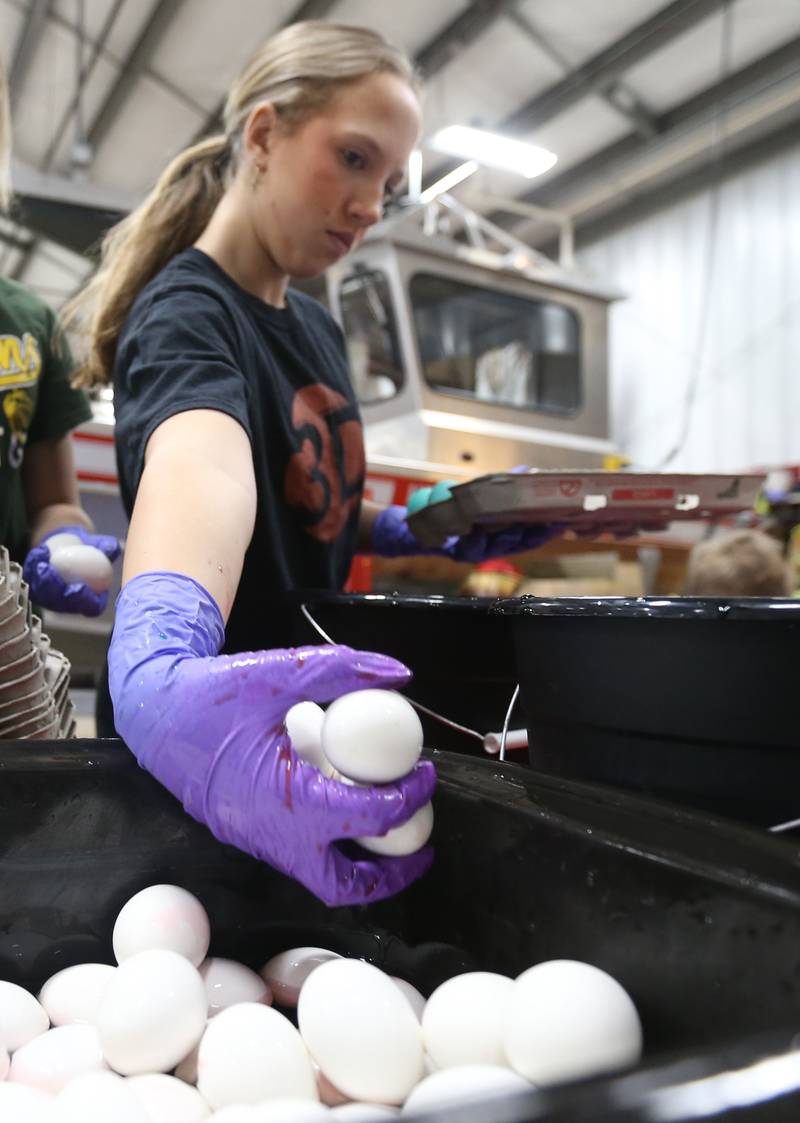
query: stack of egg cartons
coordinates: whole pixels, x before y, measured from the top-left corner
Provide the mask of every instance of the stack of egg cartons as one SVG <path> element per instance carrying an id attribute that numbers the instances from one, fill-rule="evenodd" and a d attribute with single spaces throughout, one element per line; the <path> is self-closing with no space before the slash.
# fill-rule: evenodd
<path id="1" fill-rule="evenodd" d="M 69 697 L 69 661 L 59 652 L 52 649 L 49 637 L 42 632 L 42 621 L 32 612 L 27 585 L 22 578 L 21 566 L 9 560 L 7 549 L 0 545 L 0 740 L 51 739 L 75 736 L 74 706 Z"/>

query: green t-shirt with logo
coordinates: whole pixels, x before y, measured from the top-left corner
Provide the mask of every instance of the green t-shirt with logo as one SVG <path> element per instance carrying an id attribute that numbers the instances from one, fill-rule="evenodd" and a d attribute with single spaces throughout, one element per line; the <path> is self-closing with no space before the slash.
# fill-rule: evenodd
<path id="1" fill-rule="evenodd" d="M 26 288 L 10 280 L 0 278 L 0 543 L 7 546 L 13 558 L 21 562 L 28 547 L 28 531 L 21 471 L 26 450 L 38 441 L 61 437 L 92 416 L 86 395 L 72 388 L 69 381 L 73 361 L 65 339 L 57 331 L 57 320 L 54 311 Z"/>

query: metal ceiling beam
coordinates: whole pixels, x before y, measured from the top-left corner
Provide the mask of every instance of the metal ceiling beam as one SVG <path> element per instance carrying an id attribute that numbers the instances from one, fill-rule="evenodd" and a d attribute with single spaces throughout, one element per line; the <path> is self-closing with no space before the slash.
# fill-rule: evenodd
<path id="1" fill-rule="evenodd" d="M 605 90 L 633 67 L 709 17 L 722 7 L 726 0 L 673 0 L 669 4 L 573 71 L 563 79 L 528 102 L 506 118 L 502 127 L 507 132 L 529 132 L 573 106 L 584 97 Z"/>
<path id="2" fill-rule="evenodd" d="M 723 106 L 725 113 L 764 92 L 796 77 L 800 72 L 800 36 L 789 42 L 693 96 L 657 117 L 657 140 L 648 141 L 633 133 L 600 150 L 566 171 L 520 196 L 521 201 L 532 202 L 545 207 L 554 205 L 580 216 L 570 204 L 570 199 L 591 192 L 596 185 L 615 182 L 633 162 L 642 160 L 651 148 L 665 144 L 673 137 L 686 134 L 693 128 L 708 125 Z"/>
<path id="3" fill-rule="evenodd" d="M 620 78 L 627 70 L 710 16 L 730 0 L 671 0 L 671 2 L 599 53 L 543 92 L 531 99 L 495 126 L 497 130 L 511 135 L 529 132 L 540 126 L 589 95 L 599 95 L 618 86 Z M 446 161 L 431 169 L 425 180 L 426 187 L 457 166 L 458 161 Z"/>
<path id="4" fill-rule="evenodd" d="M 131 94 L 138 79 L 148 69 L 154 51 L 165 33 L 184 5 L 185 0 L 160 0 L 141 32 L 118 77 L 90 127 L 87 139 L 93 149 L 97 149 L 110 130 L 122 107 Z"/>
<path id="5" fill-rule="evenodd" d="M 34 196 L 28 197 L 22 193 L 16 197 L 20 222 L 37 236 L 67 248 L 78 254 L 95 257 L 102 238 L 108 229 L 124 218 L 127 211 L 107 210 L 99 207 L 61 202 Z"/>
<path id="6" fill-rule="evenodd" d="M 639 221 L 664 208 L 666 201 L 671 205 L 691 195 L 713 187 L 731 176 L 757 166 L 788 148 L 797 146 L 800 133 L 800 109 L 797 116 L 780 127 L 728 153 L 723 161 L 709 161 L 668 181 L 645 186 L 622 197 L 617 204 L 595 217 L 576 224 L 576 245 L 580 248 L 609 235 L 633 222 Z M 558 249 L 554 244 L 553 253 Z"/>
<path id="7" fill-rule="evenodd" d="M 20 237 L 11 231 L 0 230 L 0 243 L 10 248 L 23 252 L 27 250 L 33 239 Z"/>
<path id="8" fill-rule="evenodd" d="M 615 82 L 601 91 L 600 96 L 619 114 L 634 126 L 635 130 L 645 136 L 653 136 L 656 130 L 655 117 L 633 90 L 619 81 Z M 535 25 L 529 16 L 512 7 L 507 14 L 509 19 L 557 65 L 565 74 L 569 74 L 573 69 L 570 61 L 557 50 L 546 35 Z"/>
<path id="9" fill-rule="evenodd" d="M 472 43 L 502 16 L 513 11 L 518 0 L 474 0 L 467 8 L 436 35 L 416 54 L 414 61 L 417 68 L 425 79 L 429 79 Z"/>
<path id="10" fill-rule="evenodd" d="M 338 0 L 303 0 L 288 19 L 280 27 L 284 27 L 293 23 L 315 19 L 320 20 L 326 18 Z M 194 144 L 209 136 L 222 131 L 226 99 L 222 98 L 194 135 L 190 143 Z"/>
<path id="11" fill-rule="evenodd" d="M 52 0 L 30 0 L 14 56 L 9 69 L 9 94 L 12 105 L 16 102 L 28 71 L 50 9 Z"/>
<path id="12" fill-rule="evenodd" d="M 130 211 L 139 201 L 139 195 L 64 177 L 44 174 L 27 165 L 14 161 L 12 168 L 12 181 L 15 193 L 15 217 L 33 233 L 83 254 L 95 249 L 104 233 Z"/>
<path id="13" fill-rule="evenodd" d="M 35 253 L 38 242 L 38 238 L 32 238 L 28 244 L 21 250 L 20 258 L 11 273 L 11 279 L 20 281 L 24 275 Z"/>
<path id="14" fill-rule="evenodd" d="M 64 110 L 49 146 L 41 162 L 42 170 L 49 171 L 68 125 L 79 107 L 85 86 L 105 48 L 112 29 L 126 0 L 114 0 L 96 40 L 91 45 L 90 57 L 82 69 L 77 83 L 78 88 Z"/>
<path id="15" fill-rule="evenodd" d="M 125 211 L 137 205 L 142 200 L 139 193 L 94 183 L 88 180 L 77 179 L 42 172 L 28 164 L 15 159 L 12 162 L 12 182 L 16 194 L 84 207 Z"/>
<path id="16" fill-rule="evenodd" d="M 108 39 L 118 16 L 127 0 L 114 0 L 97 38 L 92 44 L 90 56 L 78 77 L 77 88 L 70 102 L 66 107 L 54 132 L 49 146 L 40 163 L 41 169 L 46 172 L 51 169 L 55 155 L 60 145 L 66 130 L 72 118 L 79 110 L 81 99 L 86 83 L 105 48 Z M 32 237 L 13 273 L 13 279 L 20 279 L 40 246 L 41 237 Z"/>
<path id="17" fill-rule="evenodd" d="M 326 18 L 334 7 L 338 0 L 303 0 L 299 7 L 285 23 L 287 24 L 309 20 L 321 20 Z"/>
<path id="18" fill-rule="evenodd" d="M 427 80 L 444 67 L 456 54 L 478 38 L 492 23 L 513 9 L 518 0 L 474 0 L 464 11 L 420 49 L 414 58 L 414 65 Z M 286 21 L 286 25 L 303 20 L 324 18 L 334 6 L 336 0 L 305 0 L 290 18 Z M 225 103 L 223 99 L 194 136 L 192 143 L 221 130 Z"/>

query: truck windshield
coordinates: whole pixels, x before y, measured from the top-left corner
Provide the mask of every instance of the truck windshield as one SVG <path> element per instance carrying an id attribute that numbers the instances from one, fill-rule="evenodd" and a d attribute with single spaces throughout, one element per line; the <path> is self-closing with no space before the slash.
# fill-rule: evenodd
<path id="1" fill-rule="evenodd" d="M 581 404 L 580 320 L 571 309 L 548 300 L 530 299 L 500 291 L 483 288 L 436 275 L 416 274 L 410 280 L 410 295 L 424 378 L 432 388 L 446 393 L 529 410 L 569 415 L 578 411 Z"/>

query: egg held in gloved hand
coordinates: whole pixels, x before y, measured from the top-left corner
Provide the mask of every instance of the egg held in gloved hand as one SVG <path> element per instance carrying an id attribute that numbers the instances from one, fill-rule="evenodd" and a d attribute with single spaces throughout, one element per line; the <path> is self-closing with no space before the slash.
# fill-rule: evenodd
<path id="1" fill-rule="evenodd" d="M 288 710 L 301 701 L 327 702 L 352 691 L 403 684 L 411 674 L 405 666 L 386 656 L 335 645 L 217 655 L 224 641 L 224 623 L 216 602 L 200 584 L 181 573 L 143 573 L 128 583 L 117 600 L 115 626 L 109 653 L 109 681 L 117 729 L 140 763 L 180 800 L 188 813 L 209 827 L 213 834 L 295 878 L 329 905 L 361 904 L 394 895 L 425 872 L 433 859 L 430 847 L 404 857 L 352 857 L 340 843 L 363 836 L 382 835 L 407 821 L 430 800 L 436 780 L 433 765 L 421 761 L 401 780 L 365 788 L 332 780 L 302 763 L 292 747 L 284 723 Z"/>

